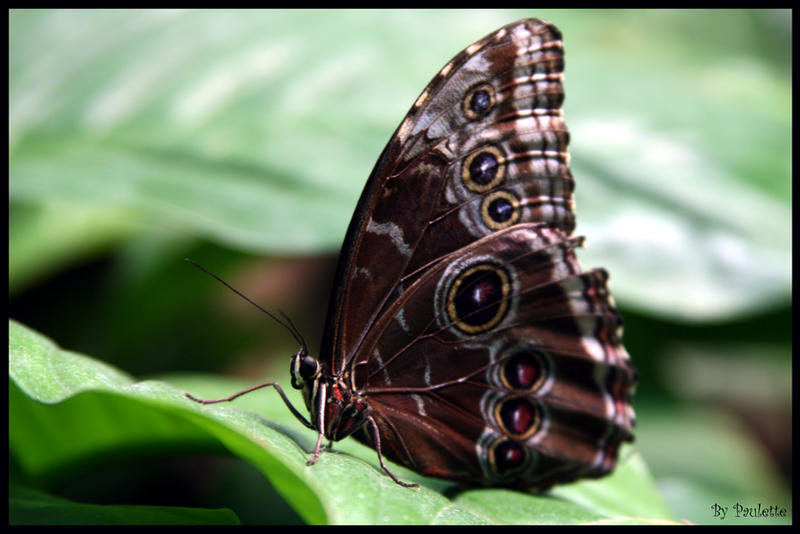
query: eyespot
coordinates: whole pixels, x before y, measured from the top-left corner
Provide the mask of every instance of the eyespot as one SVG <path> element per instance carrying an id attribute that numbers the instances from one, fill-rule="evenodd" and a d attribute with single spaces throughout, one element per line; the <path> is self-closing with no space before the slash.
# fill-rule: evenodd
<path id="1" fill-rule="evenodd" d="M 486 331 L 498 324 L 503 318 L 508 310 L 511 287 L 508 274 L 502 267 L 489 263 L 481 263 L 473 266 L 461 273 L 453 282 L 448 292 L 447 309 L 450 321 L 459 329 L 465 333 L 474 334 Z"/>
<path id="2" fill-rule="evenodd" d="M 502 384 L 509 389 L 519 393 L 531 393 L 539 390 L 547 379 L 550 372 L 550 367 L 545 356 L 537 350 L 521 350 L 499 363 L 500 367 L 498 375 Z"/>
<path id="3" fill-rule="evenodd" d="M 467 118 L 471 120 L 476 120 L 488 114 L 494 107 L 496 103 L 494 88 L 489 84 L 484 83 L 470 90 L 462 100 L 463 110 Z"/>
<path id="4" fill-rule="evenodd" d="M 540 410 L 537 404 L 524 397 L 514 397 L 507 397 L 503 400 L 495 405 L 494 413 L 495 423 L 505 432 L 512 435 L 517 438 L 524 439 L 532 435 L 540 428 L 542 419 Z"/>
<path id="5" fill-rule="evenodd" d="M 461 173 L 463 182 L 468 189 L 477 192 L 483 192 L 491 189 L 501 183 L 504 177 L 505 170 L 504 166 L 505 158 L 498 148 L 491 146 L 486 146 L 474 152 L 463 160 Z"/>
<path id="6" fill-rule="evenodd" d="M 486 196 L 482 202 L 481 207 L 481 216 L 484 223 L 491 229 L 498 230 L 509 227 L 517 222 L 520 216 L 519 201 L 513 194 L 505 191 L 497 191 Z"/>
<path id="7" fill-rule="evenodd" d="M 496 440 L 488 447 L 489 459 L 489 464 L 494 471 L 501 477 L 506 478 L 525 469 L 527 465 L 531 462 L 531 455 L 529 449 L 522 444 L 514 440 L 503 437 Z"/>

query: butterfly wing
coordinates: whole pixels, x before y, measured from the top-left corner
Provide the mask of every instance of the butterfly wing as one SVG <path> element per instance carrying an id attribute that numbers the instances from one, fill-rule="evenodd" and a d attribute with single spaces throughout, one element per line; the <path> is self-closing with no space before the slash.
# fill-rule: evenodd
<path id="1" fill-rule="evenodd" d="M 333 376 L 351 376 L 354 393 L 369 403 L 369 413 L 380 434 L 383 454 L 424 474 L 472 482 L 539 488 L 585 476 L 600 476 L 613 468 L 619 443 L 630 438 L 634 415 L 629 403 L 637 376 L 621 343 L 621 320 L 607 291 L 605 271 L 582 272 L 572 251 L 580 240 L 570 237 L 574 223 L 567 131 L 562 118 L 563 53 L 560 32 L 549 23 L 533 19 L 510 24 L 476 42 L 451 60 L 424 90 L 387 145 L 369 179 L 348 230 L 340 260 L 320 358 Z M 375 445 L 367 427 L 354 434 L 359 440 Z"/>
<path id="2" fill-rule="evenodd" d="M 546 225 L 526 223 L 494 233 L 450 255 L 428 269 L 381 317 L 364 343 L 365 349 L 352 365 L 357 384 L 369 400 L 373 415 L 382 432 L 383 454 L 424 474 L 475 482 L 540 488 L 581 477 L 605 475 L 613 468 L 619 443 L 632 438 L 633 412 L 629 403 L 637 376 L 621 343 L 621 319 L 607 290 L 605 270 L 581 271 L 573 250 L 580 241 Z M 361 434 L 358 438 L 371 444 L 371 436 Z"/>
<path id="3" fill-rule="evenodd" d="M 420 95 L 384 150 L 362 194 L 347 233 L 339 263 L 322 346 L 321 360 L 329 362 L 332 374 L 339 373 L 353 357 L 371 326 L 385 309 L 431 263 L 481 237 L 520 222 L 547 222 L 569 233 L 573 230 L 572 193 L 573 184 L 568 165 L 568 135 L 561 116 L 563 56 L 560 32 L 551 24 L 537 20 L 524 20 L 508 25 L 478 41 L 452 59 Z"/>

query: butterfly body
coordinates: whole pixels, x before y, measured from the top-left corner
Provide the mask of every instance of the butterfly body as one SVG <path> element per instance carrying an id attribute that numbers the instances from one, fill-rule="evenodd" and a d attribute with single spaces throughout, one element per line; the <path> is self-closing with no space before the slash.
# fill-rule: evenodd
<path id="1" fill-rule="evenodd" d="M 469 46 L 446 65 L 421 94 L 388 143 L 367 182 L 348 229 L 340 257 L 319 358 L 310 357 L 305 346 L 292 358 L 292 385 L 301 390 L 311 418 L 303 423 L 319 432 L 313 464 L 324 436 L 335 442 L 350 435 L 376 449 L 383 469 L 400 483 L 383 462 L 384 456 L 423 474 L 475 484 L 540 489 L 584 477 L 600 477 L 613 469 L 621 442 L 631 440 L 634 417 L 630 402 L 637 375 L 621 342 L 621 321 L 607 288 L 607 273 L 601 269 L 582 271 L 574 252 L 583 239 L 571 236 L 574 225 L 573 179 L 569 168 L 568 133 L 562 117 L 563 48 L 560 33 L 552 24 L 531 18 L 510 24 Z"/>

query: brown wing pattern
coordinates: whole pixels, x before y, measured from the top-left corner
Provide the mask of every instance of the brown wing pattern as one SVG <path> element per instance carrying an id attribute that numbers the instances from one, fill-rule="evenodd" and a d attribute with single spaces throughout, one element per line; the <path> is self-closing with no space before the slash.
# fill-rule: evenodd
<path id="1" fill-rule="evenodd" d="M 546 225 L 529 223 L 514 226 L 481 239 L 425 271 L 377 322 L 353 368 L 385 436 L 382 453 L 422 473 L 469 481 L 540 488 L 585 476 L 603 476 L 613 468 L 620 441 L 632 439 L 633 413 L 630 403 L 637 375 L 621 342 L 621 319 L 606 288 L 607 276 L 604 270 L 581 271 L 573 250 L 580 241 Z M 470 295 L 476 289 L 483 296 L 458 304 L 459 294 Z M 359 437 L 370 444 L 372 438 Z"/>
<path id="2" fill-rule="evenodd" d="M 320 358 L 333 376 L 351 376 L 355 394 L 366 401 L 380 433 L 383 454 L 422 473 L 464 481 L 543 489 L 555 483 L 606 474 L 614 467 L 620 442 L 631 440 L 634 417 L 630 402 L 637 376 L 621 341 L 621 321 L 607 288 L 607 274 L 601 269 L 582 272 L 573 251 L 581 239 L 571 237 L 574 220 L 567 131 L 562 118 L 563 51 L 560 32 L 549 23 L 533 19 L 510 24 L 474 43 L 449 62 L 422 93 L 387 145 L 368 181 L 345 239 Z M 375 445 L 367 427 L 354 434 L 359 440 Z"/>
<path id="3" fill-rule="evenodd" d="M 568 233 L 573 230 L 572 197 L 573 184 L 568 165 L 568 135 L 561 116 L 563 56 L 560 33 L 553 25 L 535 20 L 525 20 L 507 26 L 473 44 L 450 61 L 421 94 L 383 152 L 365 188 L 349 228 L 339 266 L 321 355 L 337 374 L 354 355 L 375 320 L 429 264 L 483 236 L 521 222 L 548 222 Z"/>

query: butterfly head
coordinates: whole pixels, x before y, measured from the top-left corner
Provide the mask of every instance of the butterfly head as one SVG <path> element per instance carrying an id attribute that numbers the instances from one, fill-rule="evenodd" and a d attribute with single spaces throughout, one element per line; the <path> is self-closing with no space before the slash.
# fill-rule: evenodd
<path id="1" fill-rule="evenodd" d="M 307 354 L 306 346 L 302 346 L 292 357 L 290 365 L 291 381 L 293 388 L 301 390 L 305 404 L 311 415 L 311 426 L 316 429 L 320 428 L 318 412 L 319 408 L 320 385 L 322 381 L 322 370 L 319 360 Z"/>
<path id="2" fill-rule="evenodd" d="M 291 360 L 291 365 L 290 369 L 292 386 L 296 389 L 304 389 L 307 384 L 313 384 L 321 376 L 321 371 L 319 361 L 315 358 L 307 354 L 305 347 L 302 347 L 298 352 L 294 354 Z"/>
<path id="3" fill-rule="evenodd" d="M 321 429 L 329 440 L 339 440 L 349 435 L 364 424 L 369 413 L 367 400 L 354 391 L 346 377 L 333 376 L 325 370 L 319 360 L 307 354 L 304 346 L 291 359 L 291 381 L 294 388 L 301 389 L 307 407 L 311 415 L 311 424 L 314 428 Z"/>

